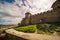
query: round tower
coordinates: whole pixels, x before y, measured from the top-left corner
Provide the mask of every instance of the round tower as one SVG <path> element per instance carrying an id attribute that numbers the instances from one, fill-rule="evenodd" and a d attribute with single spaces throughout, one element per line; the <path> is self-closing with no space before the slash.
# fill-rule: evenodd
<path id="1" fill-rule="evenodd" d="M 31 14 L 32 13 L 27 12 L 26 14 L 25 12 L 25 18 L 30 18 Z"/>
<path id="2" fill-rule="evenodd" d="M 25 21 L 26 25 L 32 24 L 31 23 L 31 13 L 27 12 L 26 14 L 25 12 L 25 19 L 26 17 Z"/>

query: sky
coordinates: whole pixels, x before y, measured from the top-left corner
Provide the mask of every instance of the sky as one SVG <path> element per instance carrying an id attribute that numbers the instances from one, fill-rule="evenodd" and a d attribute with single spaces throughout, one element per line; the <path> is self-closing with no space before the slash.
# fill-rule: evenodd
<path id="1" fill-rule="evenodd" d="M 16 24 L 20 23 L 22 19 L 25 15 L 26 12 L 29 12 L 33 15 L 39 13 L 41 13 L 53 10 L 52 5 L 57 1 L 55 0 L 0 0 L 0 24 Z"/>

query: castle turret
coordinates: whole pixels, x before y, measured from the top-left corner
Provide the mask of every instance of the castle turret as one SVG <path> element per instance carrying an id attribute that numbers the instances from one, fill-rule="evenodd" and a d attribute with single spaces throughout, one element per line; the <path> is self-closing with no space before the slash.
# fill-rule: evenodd
<path id="1" fill-rule="evenodd" d="M 31 13 L 27 12 L 26 14 L 25 12 L 25 18 L 23 18 L 23 21 L 22 19 L 21 24 L 26 25 L 27 25 L 31 24 Z"/>
<path id="2" fill-rule="evenodd" d="M 30 18 L 31 14 L 32 13 L 27 12 L 26 14 L 25 12 L 25 18 Z"/>
<path id="3" fill-rule="evenodd" d="M 25 12 L 25 19 L 26 17 L 25 21 L 26 19 L 26 25 L 29 24 L 31 24 L 31 13 L 27 12 L 26 14 Z"/>

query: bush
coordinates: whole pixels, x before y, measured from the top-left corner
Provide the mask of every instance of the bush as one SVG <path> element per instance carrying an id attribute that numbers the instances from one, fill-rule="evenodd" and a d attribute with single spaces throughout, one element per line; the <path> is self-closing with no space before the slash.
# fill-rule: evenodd
<path id="1" fill-rule="evenodd" d="M 43 31 L 44 30 L 38 30 L 37 33 L 40 34 L 46 34 L 51 35 L 52 33 L 47 30 Z"/>
<path id="2" fill-rule="evenodd" d="M 60 32 L 57 32 L 58 36 L 60 36 Z"/>
<path id="3" fill-rule="evenodd" d="M 44 34 L 46 33 L 42 30 L 37 30 L 37 33 L 40 34 Z"/>
<path id="4" fill-rule="evenodd" d="M 50 27 L 44 24 L 37 24 L 37 29 L 38 29 L 37 33 L 42 34 L 50 34 L 54 33 L 54 29 L 57 27 L 55 26 L 50 25 L 52 26 Z"/>
<path id="5" fill-rule="evenodd" d="M 54 23 L 53 25 L 58 26 L 56 27 L 60 27 L 60 23 Z"/>
<path id="6" fill-rule="evenodd" d="M 51 31 L 55 31 L 56 28 L 57 30 L 57 26 L 52 24 L 49 28 L 50 28 Z"/>
<path id="7" fill-rule="evenodd" d="M 43 24 L 37 24 L 37 29 L 42 30 L 46 29 L 45 25 Z"/>
<path id="8" fill-rule="evenodd" d="M 36 29 L 36 25 L 30 25 L 28 26 L 27 26 L 15 28 L 15 30 L 19 31 L 26 32 L 32 33 L 36 31 L 37 27 Z"/>

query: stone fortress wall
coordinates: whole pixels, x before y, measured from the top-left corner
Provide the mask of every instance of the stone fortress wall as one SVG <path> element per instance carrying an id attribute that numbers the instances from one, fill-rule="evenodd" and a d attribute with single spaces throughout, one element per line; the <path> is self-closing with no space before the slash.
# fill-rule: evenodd
<path id="1" fill-rule="evenodd" d="M 38 13 L 34 15 L 33 15 L 30 13 L 29 12 L 25 13 L 25 18 L 22 19 L 21 24 L 24 25 L 32 24 L 41 23 L 49 23 L 60 22 L 60 1 L 58 0 L 52 5 L 53 9 L 52 11 L 48 11 L 43 13 Z"/>

